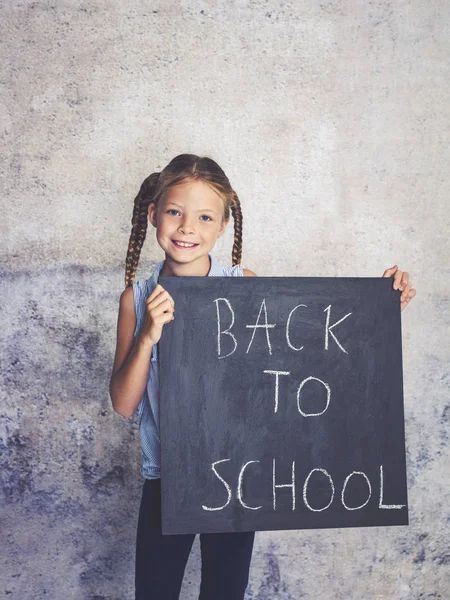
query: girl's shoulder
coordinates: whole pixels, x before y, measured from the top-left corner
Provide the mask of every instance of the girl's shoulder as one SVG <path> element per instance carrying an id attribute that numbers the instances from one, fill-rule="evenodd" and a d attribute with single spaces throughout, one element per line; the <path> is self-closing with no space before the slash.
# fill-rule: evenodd
<path id="1" fill-rule="evenodd" d="M 136 327 L 134 333 L 135 337 L 138 333 L 144 318 L 146 307 L 146 300 L 153 290 L 156 285 L 154 278 L 151 276 L 147 279 L 139 280 L 134 282 L 131 288 L 133 291 L 133 298 L 134 310 L 136 318 Z"/>
<path id="2" fill-rule="evenodd" d="M 222 276 L 231 277 L 237 277 L 244 276 L 244 271 L 240 265 L 237 265 L 233 266 L 225 266 L 221 267 L 221 274 Z"/>
<path id="3" fill-rule="evenodd" d="M 232 267 L 225 267 L 224 270 L 227 271 L 223 274 L 226 276 L 235 276 L 256 277 L 256 274 L 251 270 L 246 268 L 242 268 L 240 265 L 236 265 Z"/>
<path id="4" fill-rule="evenodd" d="M 219 276 L 232 277 L 253 276 L 257 276 L 254 272 L 248 269 L 244 269 L 241 265 L 227 266 L 222 266 L 214 257 L 210 256 L 211 260 L 211 267 L 210 271 L 209 276 Z"/>
<path id="5" fill-rule="evenodd" d="M 132 286 L 135 312 L 138 324 L 139 324 L 144 315 L 146 303 L 146 300 L 150 295 L 157 284 L 157 280 L 153 274 L 149 278 L 141 280 L 135 281 Z"/>
<path id="6" fill-rule="evenodd" d="M 146 299 L 156 285 L 151 277 L 143 280 L 139 280 L 133 283 L 133 288 L 134 296 L 138 298 L 144 297 Z"/>
<path id="7" fill-rule="evenodd" d="M 148 278 L 136 281 L 133 284 L 133 290 L 136 298 L 147 298 L 151 293 L 158 283 L 158 278 L 164 264 L 164 260 L 154 266 L 153 270 Z"/>

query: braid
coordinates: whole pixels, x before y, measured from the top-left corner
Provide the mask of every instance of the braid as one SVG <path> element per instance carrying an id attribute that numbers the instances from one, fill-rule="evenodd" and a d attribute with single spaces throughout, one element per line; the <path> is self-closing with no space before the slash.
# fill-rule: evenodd
<path id="1" fill-rule="evenodd" d="M 242 222 L 243 220 L 239 198 L 233 190 L 233 203 L 231 207 L 231 211 L 233 216 L 234 222 L 234 242 L 232 252 L 232 266 L 239 265 L 241 260 L 242 254 Z"/>
<path id="2" fill-rule="evenodd" d="M 145 179 L 134 201 L 134 206 L 132 220 L 132 226 L 127 253 L 125 267 L 125 287 L 129 287 L 133 285 L 141 251 L 146 235 L 148 223 L 148 207 L 153 199 L 155 190 L 158 182 L 159 173 L 155 172 Z"/>

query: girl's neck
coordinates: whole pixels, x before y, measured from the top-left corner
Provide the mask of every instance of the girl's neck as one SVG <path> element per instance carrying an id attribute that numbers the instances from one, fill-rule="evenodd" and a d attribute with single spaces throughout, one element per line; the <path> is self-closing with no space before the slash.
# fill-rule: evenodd
<path id="1" fill-rule="evenodd" d="M 160 273 L 161 276 L 207 276 L 211 267 L 211 263 L 209 255 L 200 258 L 190 263 L 181 263 L 174 261 L 166 255 L 163 267 Z"/>

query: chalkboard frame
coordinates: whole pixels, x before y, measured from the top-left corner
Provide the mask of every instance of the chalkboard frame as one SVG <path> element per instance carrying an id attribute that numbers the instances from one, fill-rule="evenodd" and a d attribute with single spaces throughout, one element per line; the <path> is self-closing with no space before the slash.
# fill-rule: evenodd
<path id="1" fill-rule="evenodd" d="M 404 418 L 400 302 L 400 291 L 392 289 L 392 278 L 269 277 L 247 278 L 207 277 L 160 277 L 159 282 L 175 299 L 175 320 L 165 326 L 159 346 L 160 374 L 161 479 L 162 483 L 162 524 L 163 534 L 296 529 L 366 526 L 408 525 L 408 517 Z M 331 470 L 318 463 L 313 472 L 305 471 L 296 482 L 296 513 L 302 501 L 302 485 L 310 473 L 308 482 L 322 478 L 322 489 L 328 481 L 330 494 L 334 486 L 333 504 L 346 503 L 345 493 L 353 486 L 362 490 L 351 493 L 361 494 L 365 485 L 374 492 L 370 497 L 371 511 L 347 509 L 339 517 L 331 512 L 314 510 L 313 505 L 306 517 L 292 519 L 292 514 L 275 520 L 265 513 L 260 521 L 254 517 L 255 511 L 236 504 L 237 486 L 233 488 L 234 503 L 215 513 L 204 510 L 199 518 L 199 513 L 186 511 L 186 500 L 196 483 L 196 475 L 204 482 L 204 474 L 200 478 L 198 465 L 194 465 L 187 485 L 180 489 L 181 476 L 177 469 L 186 452 L 177 458 L 170 456 L 177 453 L 177 436 L 171 433 L 177 413 L 171 388 L 177 384 L 178 369 L 174 368 L 173 347 L 179 352 L 180 334 L 192 338 L 191 323 L 195 322 L 202 327 L 201 314 L 194 313 L 200 298 L 208 289 L 214 298 L 234 298 L 234 294 L 272 298 L 272 309 L 276 290 L 284 289 L 285 293 L 279 293 L 278 300 L 287 301 L 287 291 L 296 287 L 304 292 L 295 292 L 296 304 L 311 305 L 314 297 L 320 302 L 323 318 L 329 318 L 328 344 L 336 352 L 344 331 L 336 322 L 339 316 L 344 318 L 345 299 L 353 298 L 350 314 L 358 310 L 373 320 L 377 328 L 382 328 L 388 342 L 383 351 L 390 356 L 384 368 L 389 369 L 389 360 L 395 361 L 397 368 L 388 372 L 396 389 L 395 410 L 396 444 L 387 434 L 384 443 L 395 449 L 395 461 L 389 460 L 371 471 L 370 477 L 357 468 L 349 469 L 350 478 L 343 483 L 343 473 L 335 483 Z M 224 494 L 225 486 L 217 477 L 218 472 L 210 471 L 212 485 L 216 484 L 217 494 Z M 178 363 L 191 359 L 195 354 L 188 343 L 183 354 L 178 355 Z M 288 464 L 280 465 L 280 481 L 288 482 L 290 473 Z M 277 490 L 283 510 L 287 511 L 286 494 L 281 485 Z M 385 418 L 392 418 L 395 409 L 384 400 Z M 259 466 L 254 456 L 254 464 L 247 466 L 246 477 L 250 478 L 251 466 L 255 471 Z M 275 378 L 267 373 L 267 386 L 273 385 Z M 269 310 L 267 300 L 265 310 L 261 303 L 259 317 Z M 383 496 L 390 495 L 399 504 L 391 504 Z M 193 440 L 198 431 L 193 428 L 188 434 Z M 254 309 L 247 325 L 256 321 Z M 374 500 L 376 495 L 380 495 L 377 509 Z M 340 332 L 335 343 L 332 332 Z M 345 354 L 339 348 L 339 359 Z M 219 468 L 226 469 L 229 465 L 221 464 Z M 338 325 L 338 329 L 331 329 L 333 323 Z M 303 502 L 308 503 L 303 492 Z M 188 306 L 191 313 L 186 317 Z M 278 384 L 284 377 L 279 375 Z M 373 339 L 374 345 L 381 342 Z M 224 301 L 221 306 L 227 310 Z M 331 308 L 327 314 L 326 305 Z M 215 305 L 216 314 L 219 303 Z"/>

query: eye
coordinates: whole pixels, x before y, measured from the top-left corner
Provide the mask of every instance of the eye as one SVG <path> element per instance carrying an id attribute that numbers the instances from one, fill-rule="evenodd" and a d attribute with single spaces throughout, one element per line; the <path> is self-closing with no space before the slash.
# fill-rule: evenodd
<path id="1" fill-rule="evenodd" d="M 212 218 L 210 216 L 206 215 L 202 215 L 200 218 L 205 221 L 212 221 Z"/>
<path id="2" fill-rule="evenodd" d="M 177 215 L 173 213 L 175 213 L 180 214 L 178 213 L 180 212 L 175 209 L 169 209 L 168 208 L 167 213 L 172 215 L 175 216 Z"/>

